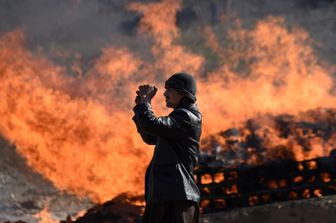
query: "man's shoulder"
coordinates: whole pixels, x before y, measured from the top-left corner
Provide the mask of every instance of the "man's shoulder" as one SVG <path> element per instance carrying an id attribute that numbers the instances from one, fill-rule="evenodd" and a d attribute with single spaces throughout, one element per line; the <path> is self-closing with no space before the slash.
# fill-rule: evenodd
<path id="1" fill-rule="evenodd" d="M 171 116 L 177 116 L 194 125 L 200 124 L 201 122 L 201 113 L 196 111 L 197 112 L 184 108 L 176 108 L 171 114 Z"/>

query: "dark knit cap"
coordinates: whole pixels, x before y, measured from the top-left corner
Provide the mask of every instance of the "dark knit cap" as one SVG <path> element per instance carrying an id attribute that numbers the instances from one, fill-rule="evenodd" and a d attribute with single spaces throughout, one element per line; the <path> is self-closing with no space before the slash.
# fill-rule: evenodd
<path id="1" fill-rule="evenodd" d="M 171 76 L 165 83 L 165 88 L 171 88 L 175 89 L 185 96 L 190 99 L 194 102 L 196 101 L 196 82 L 194 78 L 190 74 L 180 72 L 182 73 L 177 73 Z"/>

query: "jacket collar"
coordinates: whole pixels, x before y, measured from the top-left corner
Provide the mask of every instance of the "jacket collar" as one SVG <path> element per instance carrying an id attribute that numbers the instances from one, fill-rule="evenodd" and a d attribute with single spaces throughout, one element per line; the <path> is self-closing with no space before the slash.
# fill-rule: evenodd
<path id="1" fill-rule="evenodd" d="M 181 108 L 189 109 L 194 110 L 198 110 L 196 105 L 188 100 L 184 98 L 183 98 L 179 104 L 174 110 Z"/>

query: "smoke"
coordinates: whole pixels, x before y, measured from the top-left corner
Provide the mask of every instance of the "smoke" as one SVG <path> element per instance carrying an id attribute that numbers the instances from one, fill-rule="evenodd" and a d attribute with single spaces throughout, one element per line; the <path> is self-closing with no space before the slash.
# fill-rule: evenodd
<path id="1" fill-rule="evenodd" d="M 52 0 L 13 0 L 0 2 L 0 33 L 4 34 L 20 27 L 24 29 L 30 48 L 35 52 L 40 50 L 55 61 L 62 64 L 70 64 L 75 58 L 74 53 L 80 54 L 84 64 L 100 55 L 100 49 L 110 45 L 130 47 L 147 56 L 149 52 L 145 49 L 150 49 L 150 44 L 141 37 L 135 37 L 143 14 L 138 12 L 126 10 L 128 4 L 137 1 L 103 0 L 90 1 L 70 0 L 71 1 L 61 0 L 56 3 Z M 182 36 L 195 34 L 195 28 L 205 24 L 218 25 L 223 19 L 227 21 L 218 31 L 222 32 L 232 25 L 234 18 L 239 18 L 244 27 L 252 27 L 259 20 L 269 16 L 282 16 L 286 18 L 286 23 L 300 25 L 317 41 L 324 44 L 318 48 L 320 54 L 335 63 L 334 57 L 336 49 L 332 41 L 335 37 L 335 29 L 333 21 L 335 20 L 335 4 L 333 0 L 303 1 L 299 0 L 293 1 L 256 0 L 246 1 L 242 0 L 210 1 L 203 3 L 186 0 L 181 3 L 180 9 L 176 11 L 176 23 L 182 32 Z M 185 38 L 186 41 L 195 41 L 190 38 Z M 83 69 L 87 69 L 89 65 L 83 65 Z M 154 1 L 140 1 L 145 3 Z M 203 45 L 199 41 L 197 45 Z"/>

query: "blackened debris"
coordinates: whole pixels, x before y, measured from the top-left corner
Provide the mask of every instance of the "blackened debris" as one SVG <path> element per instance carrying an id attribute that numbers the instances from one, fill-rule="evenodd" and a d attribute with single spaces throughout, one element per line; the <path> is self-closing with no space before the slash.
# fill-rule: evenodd
<path id="1" fill-rule="evenodd" d="M 69 222 L 78 223 L 125 223 L 123 222 L 132 223 L 141 222 L 141 217 L 143 206 L 139 205 L 140 206 L 133 204 L 137 201 L 141 201 L 144 199 L 141 197 L 134 197 L 130 198 L 125 194 L 121 194 L 113 199 L 102 204 L 97 205 L 88 210 L 85 215 L 81 217 L 74 221 L 69 218 L 61 223 L 71 223 Z"/>

